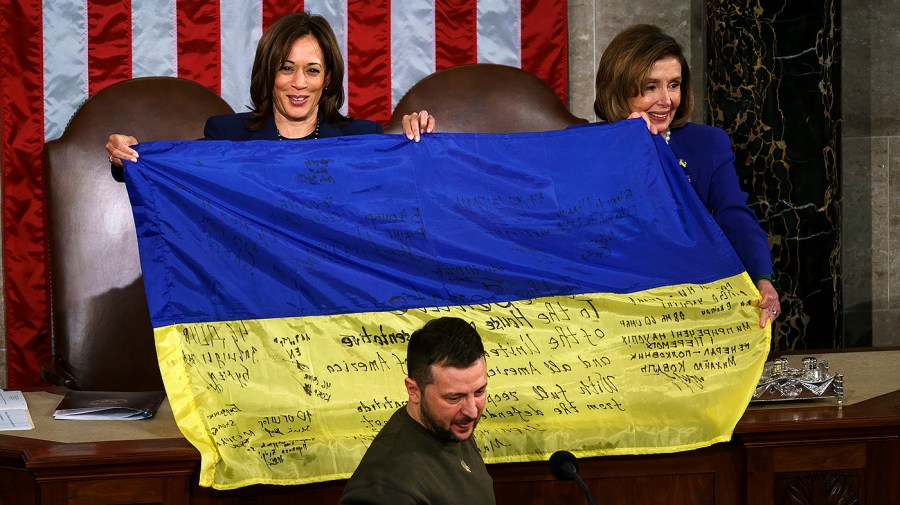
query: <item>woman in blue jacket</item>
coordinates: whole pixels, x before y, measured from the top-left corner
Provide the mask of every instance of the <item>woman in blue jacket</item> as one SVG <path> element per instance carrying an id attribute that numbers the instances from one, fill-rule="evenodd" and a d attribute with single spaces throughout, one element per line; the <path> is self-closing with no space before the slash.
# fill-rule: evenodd
<path id="1" fill-rule="evenodd" d="M 748 273 L 753 279 L 762 296 L 758 305 L 762 310 L 759 327 L 764 327 L 767 321 L 774 321 L 780 312 L 779 296 L 772 282 L 773 270 L 767 236 L 747 204 L 748 195 L 741 189 L 734 165 L 735 158 L 727 132 L 717 128 L 688 122 L 693 109 L 690 71 L 680 45 L 658 27 L 643 24 L 629 27 L 618 34 L 610 43 L 601 57 L 596 77 L 595 113 L 603 120 L 611 122 L 629 118 L 643 118 L 652 134 L 662 134 L 673 152 L 683 163 L 685 174 L 701 200 L 730 241 Z"/>
<path id="2" fill-rule="evenodd" d="M 262 36 L 258 44 L 252 70 L 250 88 L 251 112 L 209 117 L 204 129 L 204 138 L 216 140 L 304 140 L 362 134 L 383 133 L 382 126 L 377 122 L 346 117 L 339 113 L 344 101 L 344 63 L 334 32 L 324 17 L 303 12 L 286 15 L 271 25 Z M 114 134 L 109 137 L 106 148 L 110 162 L 119 169 L 117 180 L 121 177 L 122 158 L 136 161 L 138 153 L 130 147 L 138 143 L 137 139 L 129 135 Z M 424 111 L 404 116 L 402 124 L 405 133 L 410 140 L 419 140 L 421 132 L 433 132 L 435 118 Z"/>

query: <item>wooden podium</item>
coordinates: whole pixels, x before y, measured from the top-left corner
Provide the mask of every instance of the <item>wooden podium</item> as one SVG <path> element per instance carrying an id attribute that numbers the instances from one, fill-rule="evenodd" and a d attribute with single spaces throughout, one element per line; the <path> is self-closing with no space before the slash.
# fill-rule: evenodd
<path id="1" fill-rule="evenodd" d="M 736 427 L 731 441 L 692 451 L 668 454 L 590 458 L 579 460 L 579 473 L 591 490 L 598 505 L 625 504 L 757 505 L 854 503 L 875 505 L 900 504 L 900 385 L 900 350 L 828 354 L 833 369 L 846 376 L 846 398 L 842 408 L 833 400 L 751 406 Z M 0 505 L 215 504 L 336 504 L 345 481 L 299 486 L 251 486 L 231 491 L 220 491 L 198 487 L 199 454 L 178 432 L 167 403 L 152 421 L 53 421 L 51 413 L 59 397 L 45 391 L 26 394 L 36 427 L 34 432 L 4 432 L 0 437 Z M 571 504 L 588 503 L 573 481 L 557 481 L 550 474 L 546 462 L 490 465 L 498 504 Z"/>

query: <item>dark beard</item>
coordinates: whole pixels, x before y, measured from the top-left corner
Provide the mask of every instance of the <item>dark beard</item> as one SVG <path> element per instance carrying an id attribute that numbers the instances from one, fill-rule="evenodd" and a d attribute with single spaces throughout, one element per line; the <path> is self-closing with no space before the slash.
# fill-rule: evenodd
<path id="1" fill-rule="evenodd" d="M 439 425 L 438 421 L 434 417 L 428 408 L 427 403 L 423 398 L 419 404 L 420 410 L 419 414 L 423 425 L 439 439 L 443 442 L 462 442 L 449 428 L 445 428 Z M 473 435 L 479 419 L 465 418 L 464 422 L 474 422 L 473 427 Z"/>

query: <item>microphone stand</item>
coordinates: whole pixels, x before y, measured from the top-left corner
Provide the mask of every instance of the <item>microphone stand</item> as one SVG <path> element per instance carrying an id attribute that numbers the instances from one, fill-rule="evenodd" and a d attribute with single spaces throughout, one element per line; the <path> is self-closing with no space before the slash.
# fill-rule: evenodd
<path id="1" fill-rule="evenodd" d="M 584 481 L 578 474 L 578 465 L 576 457 L 570 452 L 561 450 L 556 452 L 550 457 L 549 462 L 550 469 L 553 476 L 560 480 L 575 480 L 586 497 L 588 501 L 589 505 L 596 505 L 593 497 L 589 489 Z"/>
<path id="2" fill-rule="evenodd" d="M 589 505 L 596 505 L 592 494 L 586 484 L 580 476 L 575 472 L 573 477 L 587 498 Z"/>

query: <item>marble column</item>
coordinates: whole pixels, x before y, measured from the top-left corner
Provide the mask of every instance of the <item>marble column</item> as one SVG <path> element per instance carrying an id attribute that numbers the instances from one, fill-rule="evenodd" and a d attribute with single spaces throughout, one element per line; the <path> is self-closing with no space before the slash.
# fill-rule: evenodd
<path id="1" fill-rule="evenodd" d="M 782 295 L 783 314 L 775 326 L 772 346 L 777 349 L 839 348 L 844 346 L 841 285 L 840 84 L 841 57 L 839 0 L 816 0 L 811 2 L 735 0 L 707 0 L 706 29 L 707 77 L 707 123 L 724 128 L 730 133 L 736 156 L 736 167 L 742 186 L 750 194 L 750 204 L 768 234 L 776 273 L 776 287 Z"/>

